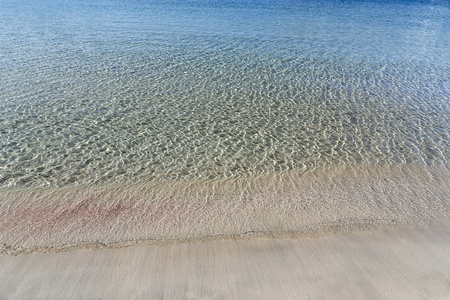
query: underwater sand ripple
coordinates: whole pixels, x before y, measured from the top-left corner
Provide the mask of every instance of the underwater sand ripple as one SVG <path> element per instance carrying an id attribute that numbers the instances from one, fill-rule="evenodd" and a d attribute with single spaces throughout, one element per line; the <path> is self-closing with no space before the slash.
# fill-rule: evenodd
<path id="1" fill-rule="evenodd" d="M 3 190 L 0 195 L 0 239 L 2 243 L 0 250 L 2 254 L 57 251 L 65 249 L 115 247 L 144 243 L 155 244 L 229 238 L 245 238 L 257 236 L 306 236 L 353 231 L 407 226 L 418 226 L 431 223 L 448 223 L 450 214 L 449 169 L 444 167 L 404 166 L 376 166 L 361 168 L 339 168 L 318 170 L 303 174 L 294 172 L 232 181 L 206 181 L 95 187 Z"/>

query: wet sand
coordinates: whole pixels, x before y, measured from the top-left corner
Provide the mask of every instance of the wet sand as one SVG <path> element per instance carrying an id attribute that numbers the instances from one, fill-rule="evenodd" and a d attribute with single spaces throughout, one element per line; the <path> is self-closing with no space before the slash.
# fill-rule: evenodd
<path id="1" fill-rule="evenodd" d="M 450 219 L 450 170 L 445 167 L 393 166 L 374 166 L 365 168 L 340 168 L 314 171 L 306 174 L 293 173 L 230 181 L 158 184 L 148 185 L 65 188 L 48 188 L 23 190 L 5 189 L 0 192 L 0 254 L 12 255 L 36 252 L 50 252 L 80 248 L 113 248 L 142 244 L 158 245 L 175 243 L 229 239 L 246 239 L 258 237 L 312 237 L 361 231 L 411 227 L 445 223 Z"/>
<path id="2" fill-rule="evenodd" d="M 77 250 L 55 253 L 37 253 L 14 256 L 0 256 L 0 299 L 7 299 L 450 299 L 450 225 L 437 228 L 407 229 L 373 232 L 362 232 L 345 235 L 334 235 L 317 238 L 277 239 L 258 239 L 243 241 L 215 241 L 157 246 L 135 246 L 117 249 L 91 250 Z"/>
<path id="3" fill-rule="evenodd" d="M 201 182 L 109 187 L 3 190 L 0 195 L 0 299 L 450 299 L 450 173 L 448 168 L 411 166 L 381 167 L 320 170 L 304 174 L 288 174 L 221 182 Z"/>

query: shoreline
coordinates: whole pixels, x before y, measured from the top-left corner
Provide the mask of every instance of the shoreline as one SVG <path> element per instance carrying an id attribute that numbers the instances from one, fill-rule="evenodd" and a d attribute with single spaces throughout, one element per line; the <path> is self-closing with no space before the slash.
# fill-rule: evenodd
<path id="1" fill-rule="evenodd" d="M 329 299 L 343 298 L 400 299 L 447 299 L 450 295 L 450 226 L 440 228 L 402 229 L 373 232 L 363 232 L 314 238 L 284 239 L 274 239 L 260 238 L 247 241 L 217 241 L 159 246 L 135 246 L 118 249 L 90 250 L 72 250 L 67 252 L 13 256 L 0 256 L 0 282 L 0 296 L 25 299 L 76 299 L 97 298 L 120 299 L 127 297 L 138 299 L 176 299 L 180 298 L 237 299 L 285 298 L 306 299 L 314 298 Z"/>
<path id="2" fill-rule="evenodd" d="M 346 168 L 314 171 L 307 174 L 294 173 L 231 181 L 160 184 L 107 188 L 49 189 L 0 192 L 0 255 L 13 255 L 37 252 L 55 252 L 76 249 L 114 248 L 139 244 L 168 244 L 229 239 L 245 239 L 257 237 L 310 237 L 354 232 L 439 225 L 448 226 L 450 218 L 450 171 L 445 167 L 401 166 L 377 166 L 365 168 Z"/>

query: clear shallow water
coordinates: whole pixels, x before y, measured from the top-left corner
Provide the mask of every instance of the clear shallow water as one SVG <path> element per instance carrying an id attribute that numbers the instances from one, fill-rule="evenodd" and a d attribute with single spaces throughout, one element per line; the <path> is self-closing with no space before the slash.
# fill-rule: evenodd
<path id="1" fill-rule="evenodd" d="M 146 242 L 159 243 L 233 237 L 303 235 L 448 222 L 450 214 L 449 138 L 450 52 L 450 2 L 381 1 L 216 1 L 41 1 L 34 3 L 0 0 L 0 209 L 0 254 L 10 254 L 68 249 L 75 247 L 102 247 Z"/>
<path id="2" fill-rule="evenodd" d="M 448 164 L 449 151 L 450 45 L 450 5 L 448 1 L 391 1 L 377 2 L 355 1 L 155 1 L 41 1 L 34 3 L 1 0 L 0 5 L 0 73 L 0 183 L 3 187 L 114 183 L 236 178 L 294 170 L 306 171 L 328 166 L 419 164 L 423 165 Z"/>

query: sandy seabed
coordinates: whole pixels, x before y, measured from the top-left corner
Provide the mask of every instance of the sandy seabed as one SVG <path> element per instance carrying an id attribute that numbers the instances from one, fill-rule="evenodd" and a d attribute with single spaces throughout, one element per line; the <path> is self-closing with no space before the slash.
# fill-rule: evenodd
<path id="1" fill-rule="evenodd" d="M 258 237 L 312 237 L 357 231 L 378 230 L 447 223 L 450 218 L 450 170 L 446 167 L 400 166 L 373 166 L 371 167 L 339 168 L 313 171 L 306 174 L 292 173 L 262 176 L 257 178 L 222 181 L 191 182 L 95 187 L 12 189 L 0 189 L 0 254 L 13 255 L 37 252 L 49 252 L 87 248 L 114 248 L 140 244 L 155 245 L 224 239 L 246 239 Z"/>
<path id="2" fill-rule="evenodd" d="M 25 255 L 0 257 L 0 299 L 7 299 L 450 299 L 450 225 L 438 228 L 403 229 L 375 232 L 356 233 L 315 238 L 283 239 L 258 239 L 243 241 L 215 241 L 158 246 L 134 246 L 117 249 L 93 250 L 74 250 L 56 253 L 36 253 Z"/>
<path id="3" fill-rule="evenodd" d="M 0 192 L 0 299 L 450 299 L 450 173 L 448 167 L 403 166 L 381 167 L 318 170 L 304 175 L 294 173 L 222 182 L 202 182 L 106 187 L 92 187 L 41 189 L 7 189 Z"/>

